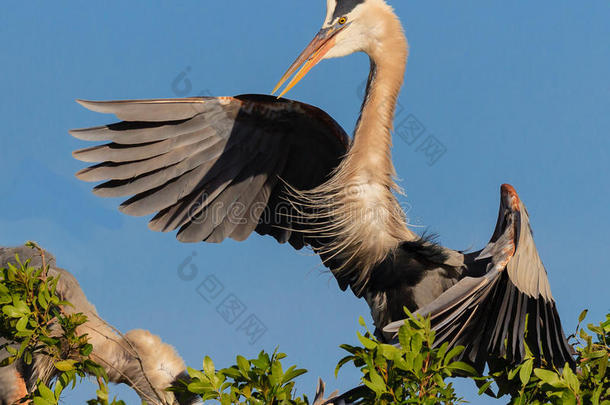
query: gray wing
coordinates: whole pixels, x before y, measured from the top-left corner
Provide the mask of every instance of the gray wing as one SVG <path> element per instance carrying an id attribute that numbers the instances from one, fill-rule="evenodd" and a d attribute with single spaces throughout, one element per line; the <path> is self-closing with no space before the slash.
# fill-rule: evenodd
<path id="1" fill-rule="evenodd" d="M 156 214 L 148 226 L 155 231 L 171 231 L 179 228 L 177 238 L 184 242 L 220 242 L 228 237 L 244 241 L 253 231 L 274 236 L 280 242 L 289 242 L 298 249 L 307 243 L 302 232 L 298 232 L 295 217 L 297 213 L 285 199 L 287 186 L 302 190 L 311 189 L 323 183 L 344 156 L 348 143 L 347 135 L 333 119 L 321 110 L 302 103 L 260 95 L 245 95 L 236 97 L 97 102 L 78 101 L 92 111 L 114 114 L 124 122 L 101 127 L 75 130 L 69 132 L 77 138 L 89 141 L 111 141 L 106 144 L 76 151 L 73 157 L 86 162 L 102 162 L 77 173 L 77 177 L 86 181 L 106 181 L 93 189 L 95 194 L 104 197 L 131 197 L 120 206 L 121 212 L 136 216 Z"/>
<path id="2" fill-rule="evenodd" d="M 436 344 L 447 342 L 451 345 L 461 345 L 467 347 L 462 356 L 470 360 L 481 372 L 490 355 L 507 359 L 511 362 L 519 362 L 525 357 L 525 342 L 537 358 L 543 358 L 561 368 L 567 363 L 573 364 L 573 349 L 566 340 L 551 292 L 546 271 L 536 249 L 526 207 L 520 200 L 514 188 L 509 185 L 502 185 L 500 211 L 495 231 L 488 245 L 482 251 L 465 255 L 464 262 L 469 276 L 465 277 L 431 303 L 416 312 L 430 317 L 437 336 Z M 403 322 L 395 322 L 383 329 L 386 336 L 393 336 Z"/>

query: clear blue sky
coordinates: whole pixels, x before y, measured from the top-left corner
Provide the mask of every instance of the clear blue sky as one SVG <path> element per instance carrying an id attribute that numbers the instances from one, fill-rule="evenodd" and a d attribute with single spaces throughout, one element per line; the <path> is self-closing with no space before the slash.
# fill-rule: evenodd
<path id="1" fill-rule="evenodd" d="M 343 372 L 337 382 L 331 374 L 342 354 L 339 343 L 354 342 L 358 315 L 369 317 L 367 304 L 338 289 L 334 280 L 322 271 L 317 258 L 255 235 L 244 243 L 180 245 L 172 235 L 149 232 L 145 219 L 126 217 L 116 210 L 119 200 L 102 200 L 90 194 L 90 185 L 77 181 L 73 174 L 84 166 L 71 158 L 71 151 L 86 145 L 68 136 L 67 129 L 109 123 L 114 118 L 87 112 L 72 101 L 76 98 L 105 99 L 174 97 L 185 88 L 173 86 L 174 79 L 188 68 L 189 94 L 231 95 L 249 92 L 267 93 L 321 25 L 326 1 L 260 0 L 151 2 L 134 0 L 99 2 L 5 2 L 0 13 L 0 162 L 3 170 L 0 179 L 0 245 L 16 245 L 32 238 L 56 254 L 59 264 L 73 272 L 103 317 L 122 330 L 148 328 L 176 347 L 191 366 L 198 367 L 204 355 L 210 355 L 218 365 L 231 365 L 237 352 L 249 356 L 278 346 L 289 355 L 287 360 L 310 370 L 298 387 L 301 392 L 312 393 L 319 375 L 333 388 L 346 389 L 356 384 L 356 372 Z M 545 263 L 566 329 L 572 331 L 580 309 L 591 308 L 590 320 L 599 320 L 608 310 L 610 201 L 610 2 L 601 0 L 516 2 L 392 0 L 405 26 L 412 50 L 400 103 L 405 107 L 398 120 L 413 114 L 426 129 L 426 134 L 411 146 L 398 137 L 392 151 L 414 224 L 439 234 L 444 245 L 459 249 L 482 247 L 495 226 L 500 183 L 513 183 L 529 208 L 538 247 Z M 359 108 L 358 88 L 367 75 L 368 61 L 362 54 L 321 63 L 289 96 L 324 108 L 351 133 Z M 247 307 L 241 319 L 229 326 L 215 308 L 232 293 Z M 237 324 L 253 313 L 267 326 L 267 332 L 252 346 Z M 431 167 L 417 145 L 431 134 L 445 146 L 447 152 Z M 215 302 L 209 305 L 195 290 L 211 274 L 226 288 Z M 198 276 L 192 281 L 181 281 L 176 270 L 193 253 Z M 487 398 L 479 399 L 470 384 L 459 384 L 460 393 L 474 403 L 491 403 Z M 69 395 L 66 403 L 81 403 L 92 391 Z M 138 403 L 134 395 L 118 388 L 114 391 L 132 403 Z"/>

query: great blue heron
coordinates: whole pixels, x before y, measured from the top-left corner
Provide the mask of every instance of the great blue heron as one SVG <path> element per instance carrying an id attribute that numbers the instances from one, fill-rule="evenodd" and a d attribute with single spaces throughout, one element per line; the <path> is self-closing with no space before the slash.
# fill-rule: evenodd
<path id="1" fill-rule="evenodd" d="M 431 316 L 439 340 L 467 346 L 463 356 L 482 368 L 489 354 L 517 361 L 523 359 L 525 335 L 534 353 L 559 366 L 572 361 L 570 345 L 566 341 L 544 269 L 533 240 L 526 208 L 510 185 L 502 186 L 499 219 L 491 241 L 482 251 L 466 254 L 436 245 L 411 231 L 395 195 L 400 190 L 394 180 L 395 171 L 391 158 L 391 132 L 397 99 L 403 80 L 409 50 L 401 23 L 385 0 L 327 0 L 327 13 L 322 29 L 283 76 L 276 90 L 294 74 L 281 96 L 292 87 L 321 60 L 362 51 L 370 56 L 370 71 L 365 98 L 353 139 L 328 115 L 318 108 L 295 101 L 263 95 L 95 102 L 79 101 L 84 107 L 97 112 L 115 114 L 122 122 L 106 126 L 70 131 L 77 139 L 112 142 L 73 152 L 77 160 L 100 163 L 78 172 L 77 177 L 86 181 L 110 180 L 94 188 L 94 194 L 104 197 L 132 196 L 119 207 L 128 215 L 141 216 L 157 213 L 148 225 L 154 231 L 178 230 L 177 237 L 182 242 L 221 242 L 227 237 L 243 241 L 253 232 L 268 234 L 299 249 L 309 244 L 331 270 L 342 290 L 351 289 L 357 297 L 366 298 L 378 331 L 404 316 L 403 307 Z"/>
<path id="2" fill-rule="evenodd" d="M 98 315 L 96 309 L 87 299 L 75 278 L 67 271 L 56 267 L 55 259 L 47 252 L 44 259 L 50 267 L 48 274 L 53 277 L 60 276 L 56 291 L 60 297 L 74 305 L 62 307 L 66 313 L 83 313 L 89 320 L 76 330 L 80 335 L 87 334 L 90 343 L 93 347 L 91 358 L 105 368 L 111 382 L 130 385 L 146 403 L 153 405 L 195 404 L 195 396 L 177 399 L 174 394 L 165 390 L 178 380 L 188 378 L 184 362 L 172 347 L 162 342 L 160 338 L 144 330 L 132 330 L 121 336 Z M 60 373 L 54 366 L 52 359 L 40 353 L 35 355 L 31 365 L 18 361 L 9 366 L 0 368 L 0 405 L 12 405 L 34 390 L 38 380 L 48 383 Z M 43 264 L 40 253 L 28 247 L 23 246 L 18 248 L 0 248 L 0 267 L 5 267 L 10 263 L 16 264 L 15 255 L 23 262 L 29 259 L 31 266 L 39 267 Z M 0 360 L 5 358 L 6 354 L 5 350 L 0 350 Z M 0 345 L 10 343 L 0 337 Z M 66 353 L 66 358 L 70 358 L 70 353 Z"/>

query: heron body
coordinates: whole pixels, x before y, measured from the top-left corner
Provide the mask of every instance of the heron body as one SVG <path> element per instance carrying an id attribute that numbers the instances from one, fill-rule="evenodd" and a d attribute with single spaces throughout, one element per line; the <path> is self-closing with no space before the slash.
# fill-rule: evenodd
<path id="1" fill-rule="evenodd" d="M 572 361 L 570 348 L 565 339 L 543 267 L 533 241 L 527 211 L 512 186 L 502 185 L 499 220 L 489 244 L 479 252 L 468 254 L 447 249 L 412 233 L 395 195 L 400 189 L 394 181 L 395 172 L 391 157 L 391 133 L 397 97 L 402 86 L 408 53 L 408 44 L 398 17 L 384 0 L 327 0 L 327 15 L 321 30 L 280 80 L 276 90 L 291 78 L 281 95 L 290 89 L 323 59 L 363 52 L 369 55 L 371 65 L 366 94 L 352 141 L 328 114 L 312 106 L 295 101 L 260 95 L 96 102 L 80 101 L 83 106 L 97 112 L 115 114 L 122 122 L 106 126 L 70 131 L 77 139 L 111 142 L 74 152 L 76 159 L 98 163 L 76 174 L 84 181 L 106 181 L 93 189 L 101 197 L 131 197 L 119 207 L 125 213 L 138 216 L 155 214 L 149 228 L 158 231 L 178 230 L 177 237 L 182 242 L 221 242 L 227 237 L 244 241 L 252 232 L 271 236 L 298 249 L 310 245 L 332 272 L 342 290 L 350 288 L 356 296 L 366 298 L 378 330 L 391 340 L 397 322 L 404 316 L 403 306 L 431 317 L 439 340 L 468 346 L 463 355 L 482 368 L 489 356 L 502 356 L 518 362 L 524 355 L 525 332 L 535 352 L 560 366 Z"/>
<path id="2" fill-rule="evenodd" d="M 67 271 L 56 267 L 55 259 L 47 252 L 44 259 L 49 266 L 48 275 L 59 278 L 56 290 L 61 299 L 69 302 L 73 305 L 61 308 L 67 313 L 83 313 L 89 320 L 76 330 L 79 335 L 87 334 L 89 343 L 93 346 L 91 358 L 106 369 L 110 381 L 119 384 L 126 384 L 133 388 L 143 400 L 152 405 L 174 405 L 195 403 L 194 398 L 175 398 L 174 394 L 164 391 L 180 378 L 187 378 L 186 367 L 183 361 L 172 347 L 162 342 L 160 338 L 144 330 L 133 330 L 121 336 L 98 315 L 96 309 L 87 299 L 75 278 Z M 38 381 L 48 384 L 59 374 L 51 358 L 39 353 L 34 355 L 32 364 L 28 365 L 19 360 L 9 366 L 0 368 L 0 405 L 12 405 L 34 390 Z M 42 266 L 42 256 L 30 248 L 23 246 L 16 248 L 0 248 L 0 267 L 5 267 L 10 263 L 16 264 L 15 255 L 23 262 L 30 259 L 30 266 Z M 4 359 L 5 351 L 0 350 L 0 359 Z M 0 345 L 8 342 L 0 338 Z M 67 353 L 65 358 L 71 358 L 71 354 Z"/>

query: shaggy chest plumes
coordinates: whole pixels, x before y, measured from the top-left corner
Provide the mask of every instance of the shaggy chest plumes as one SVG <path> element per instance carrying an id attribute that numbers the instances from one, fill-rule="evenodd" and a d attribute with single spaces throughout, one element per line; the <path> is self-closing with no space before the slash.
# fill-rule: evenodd
<path id="1" fill-rule="evenodd" d="M 396 248 L 401 241 L 412 239 L 416 237 L 408 230 L 404 213 L 388 185 L 371 181 L 359 181 L 358 176 L 350 173 L 351 165 L 342 165 L 333 177 L 320 187 L 306 192 L 292 191 L 290 198 L 299 212 L 299 216 L 316 239 L 309 241 L 326 265 L 331 268 L 337 279 L 346 280 L 357 295 L 361 294 L 371 276 L 372 269 L 384 260 L 392 250 Z"/>
<path id="2" fill-rule="evenodd" d="M 325 239 L 324 243 L 312 244 L 338 278 L 349 279 L 352 289 L 360 296 L 371 276 L 372 269 L 381 262 L 402 242 L 416 239 L 416 235 L 408 229 L 405 215 L 394 194 L 401 192 L 394 180 L 395 172 L 391 158 L 391 134 L 396 104 L 405 73 L 408 45 L 400 23 L 391 11 L 380 7 L 375 18 L 384 26 L 385 31 L 375 49 L 369 50 L 371 65 L 366 94 L 352 143 L 347 154 L 329 180 L 320 186 L 308 191 L 293 191 L 291 197 L 296 206 L 301 206 L 300 214 L 310 226 L 311 232 Z M 392 58 L 382 57 L 389 54 Z"/>

